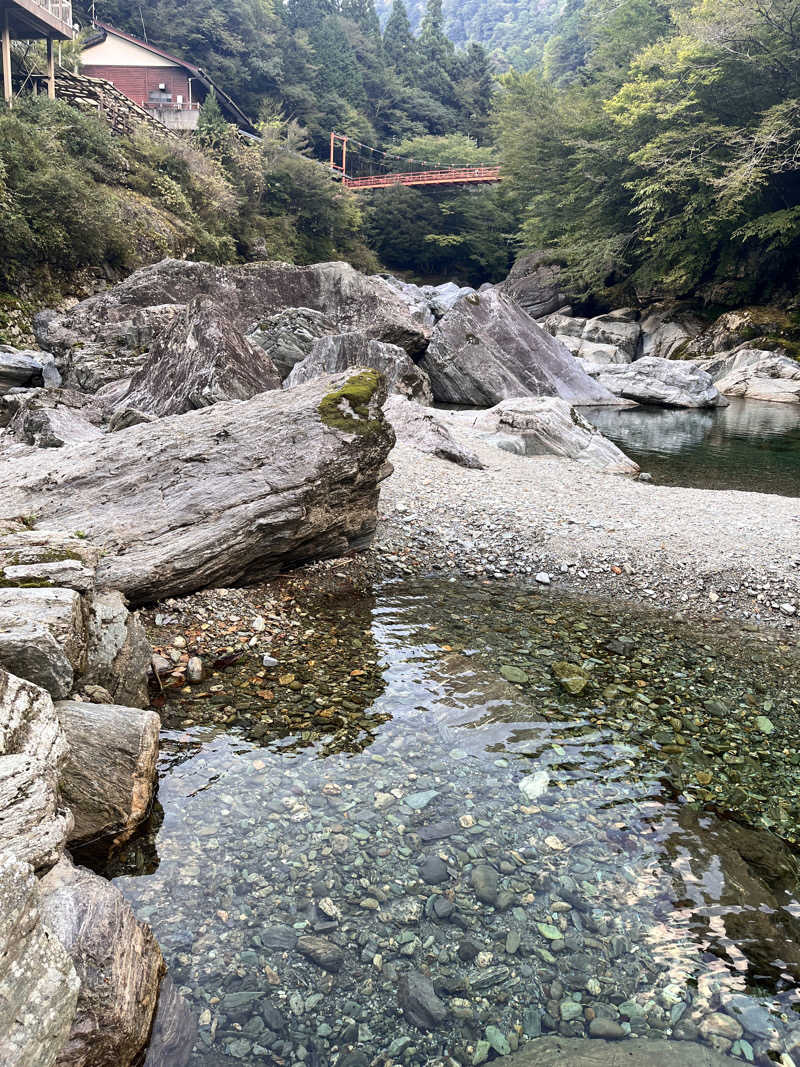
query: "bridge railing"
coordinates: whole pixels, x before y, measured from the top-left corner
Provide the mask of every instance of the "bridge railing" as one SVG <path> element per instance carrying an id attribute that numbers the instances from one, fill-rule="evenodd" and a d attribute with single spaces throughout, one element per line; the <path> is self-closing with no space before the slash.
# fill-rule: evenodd
<path id="1" fill-rule="evenodd" d="M 402 184 L 443 184 L 461 182 L 500 181 L 500 166 L 474 166 L 472 167 L 450 168 L 435 170 L 386 174 L 361 178 L 344 177 L 343 182 L 348 188 L 371 188 Z"/>

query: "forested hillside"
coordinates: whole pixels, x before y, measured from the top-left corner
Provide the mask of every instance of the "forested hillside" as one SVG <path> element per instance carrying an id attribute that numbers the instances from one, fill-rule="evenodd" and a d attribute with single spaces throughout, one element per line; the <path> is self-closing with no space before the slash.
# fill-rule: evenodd
<path id="1" fill-rule="evenodd" d="M 528 69 L 541 61 L 545 45 L 558 26 L 565 7 L 565 0 L 444 0 L 443 7 L 445 31 L 452 41 L 458 45 L 476 41 L 486 47 L 498 67 L 504 68 L 510 65 L 522 69 Z M 425 14 L 426 0 L 409 0 L 407 7 L 409 20 L 414 33 L 420 28 Z M 392 9 L 392 0 L 377 0 L 377 7 L 382 22 L 387 21 Z"/>
<path id="2" fill-rule="evenodd" d="M 522 236 L 525 246 L 552 249 L 594 290 L 622 297 L 697 296 L 709 304 L 734 305 L 776 296 L 791 303 L 797 282 L 797 254 L 800 249 L 800 3 L 796 0 L 679 0 L 672 4 L 642 0 L 578 0 L 548 45 L 542 71 L 506 75 L 497 102 L 497 121 L 503 166 L 524 214 Z"/>
<path id="3" fill-rule="evenodd" d="M 203 67 L 256 119 L 272 127 L 288 122 L 319 160 L 327 157 L 330 130 L 344 131 L 351 137 L 350 158 L 356 164 L 359 155 L 378 171 L 388 165 L 377 153 L 365 155 L 356 142 L 443 164 L 493 160 L 490 110 L 494 86 L 488 55 L 476 44 L 457 49 L 445 33 L 441 0 L 429 0 L 418 34 L 413 35 L 402 0 L 397 0 L 382 32 L 373 0 L 290 0 L 277 8 L 258 0 L 206 0 L 203 4 L 172 0 L 101 0 L 97 16 L 140 36 L 143 22 L 150 41 Z M 436 278 L 454 276 L 475 283 L 503 277 L 513 257 L 512 240 L 517 224 L 506 190 L 481 188 L 439 191 L 391 190 L 362 198 L 366 236 L 386 267 Z"/>

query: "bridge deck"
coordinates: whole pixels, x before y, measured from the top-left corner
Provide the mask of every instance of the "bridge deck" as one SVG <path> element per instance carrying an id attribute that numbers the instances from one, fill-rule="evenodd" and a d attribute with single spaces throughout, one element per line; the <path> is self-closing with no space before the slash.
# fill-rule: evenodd
<path id="1" fill-rule="evenodd" d="M 501 180 L 500 166 L 484 166 L 482 167 L 450 168 L 434 171 L 387 174 L 363 178 L 343 177 L 343 184 L 350 189 L 359 190 L 403 185 L 408 186 L 497 182 Z"/>

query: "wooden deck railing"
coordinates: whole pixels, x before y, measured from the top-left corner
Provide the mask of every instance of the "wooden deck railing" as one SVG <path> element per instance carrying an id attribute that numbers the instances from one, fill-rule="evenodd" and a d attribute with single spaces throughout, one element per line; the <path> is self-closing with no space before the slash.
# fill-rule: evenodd
<path id="1" fill-rule="evenodd" d="M 72 8 L 72 0 L 34 0 L 34 3 L 53 17 L 71 27 L 73 23 Z"/>

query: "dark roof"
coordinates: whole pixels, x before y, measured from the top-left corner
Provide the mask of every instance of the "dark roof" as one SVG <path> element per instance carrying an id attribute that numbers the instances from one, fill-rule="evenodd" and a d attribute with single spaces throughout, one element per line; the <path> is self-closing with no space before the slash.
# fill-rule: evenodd
<path id="1" fill-rule="evenodd" d="M 220 88 L 204 70 L 147 42 L 106 23 L 96 21 L 93 25 L 95 30 L 84 42 L 84 50 L 103 42 L 108 34 L 114 35 L 149 51 L 188 71 L 205 85 L 208 90 L 214 92 L 218 99 L 221 107 L 235 123 L 252 134 L 258 132 L 254 123 L 232 98 Z"/>

